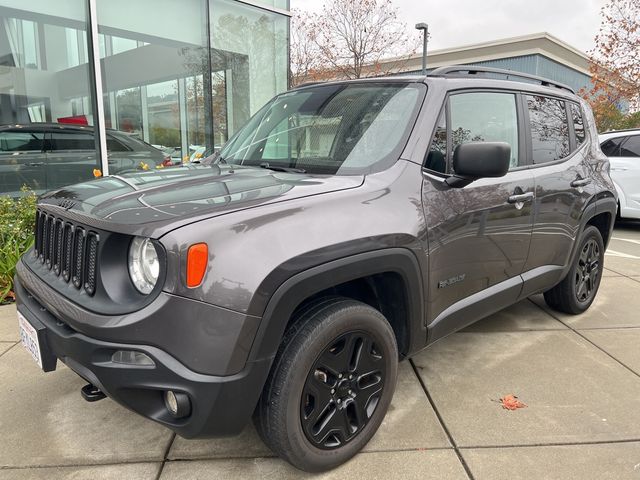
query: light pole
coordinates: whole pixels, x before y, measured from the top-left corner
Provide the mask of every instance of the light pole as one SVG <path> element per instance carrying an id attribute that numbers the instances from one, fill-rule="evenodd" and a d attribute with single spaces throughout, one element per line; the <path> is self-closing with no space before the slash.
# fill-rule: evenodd
<path id="1" fill-rule="evenodd" d="M 429 32 L 428 31 L 428 24 L 424 23 L 419 23 L 414 26 L 418 30 L 423 30 L 423 42 L 422 65 L 422 74 L 425 75 L 427 74 L 426 65 L 427 67 L 427 49 Z"/>

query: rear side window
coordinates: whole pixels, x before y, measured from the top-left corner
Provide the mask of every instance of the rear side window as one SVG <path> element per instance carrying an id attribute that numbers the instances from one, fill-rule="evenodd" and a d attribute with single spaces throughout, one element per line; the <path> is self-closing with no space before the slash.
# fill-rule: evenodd
<path id="1" fill-rule="evenodd" d="M 604 154 L 609 157 L 619 157 L 620 153 L 621 145 L 625 138 L 623 137 L 617 138 L 609 139 L 602 143 L 601 149 Z"/>
<path id="2" fill-rule="evenodd" d="M 0 132 L 0 152 L 9 152 L 42 151 L 43 145 L 43 133 L 37 132 L 29 132 L 21 131 L 17 132 L 11 131 L 6 131 L 4 132 Z"/>
<path id="3" fill-rule="evenodd" d="M 117 152 L 130 151 L 127 147 L 117 140 L 109 136 L 107 136 L 106 142 L 107 146 L 107 150 L 110 152 Z"/>
<path id="4" fill-rule="evenodd" d="M 565 106 L 563 101 L 542 96 L 534 95 L 528 95 L 526 98 L 529 116 L 532 145 L 533 164 L 538 164 L 556 161 L 567 157 L 570 153 L 569 128 Z"/>
<path id="5" fill-rule="evenodd" d="M 64 150 L 95 150 L 95 142 L 92 134 L 83 132 L 51 132 L 51 151 Z"/>
<path id="6" fill-rule="evenodd" d="M 586 138 L 585 128 L 584 123 L 582 112 L 580 106 L 571 102 L 571 112 L 575 135 L 577 147 L 581 146 L 584 142 Z"/>
<path id="7" fill-rule="evenodd" d="M 621 156 L 628 157 L 640 157 L 640 135 L 638 136 L 633 136 L 629 137 L 622 145 L 621 152 Z"/>

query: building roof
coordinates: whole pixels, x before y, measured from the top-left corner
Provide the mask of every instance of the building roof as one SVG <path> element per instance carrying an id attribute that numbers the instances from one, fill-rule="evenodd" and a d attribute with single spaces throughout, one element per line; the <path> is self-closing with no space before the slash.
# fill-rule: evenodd
<path id="1" fill-rule="evenodd" d="M 428 69 L 451 65 L 460 65 L 537 54 L 542 55 L 586 75 L 590 76 L 589 67 L 589 58 L 586 54 L 546 32 L 541 32 L 522 36 L 506 38 L 487 42 L 465 45 L 458 47 L 428 51 L 427 59 Z M 390 71 L 404 72 L 417 71 L 421 70 L 422 55 L 419 53 L 408 58 L 394 58 L 380 62 L 384 65 L 388 65 Z M 394 63 L 398 64 L 397 68 L 392 68 Z"/>

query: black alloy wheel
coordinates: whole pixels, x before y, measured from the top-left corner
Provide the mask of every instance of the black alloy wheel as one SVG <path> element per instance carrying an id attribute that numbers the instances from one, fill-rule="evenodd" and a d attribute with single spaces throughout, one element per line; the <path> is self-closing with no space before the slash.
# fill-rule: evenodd
<path id="1" fill-rule="evenodd" d="M 571 267 L 563 280 L 554 287 L 544 293 L 544 299 L 549 306 L 559 311 L 570 314 L 579 314 L 587 310 L 595 299 L 601 280 L 604 263 L 604 254 L 605 248 L 601 233 L 595 226 L 588 225 L 582 235 L 573 258 Z"/>
<path id="2" fill-rule="evenodd" d="M 373 436 L 382 422 L 393 397 L 396 383 L 399 356 L 394 330 L 381 312 L 364 303 L 342 297 L 331 296 L 317 299 L 298 309 L 289 323 L 254 414 L 254 425 L 262 440 L 278 455 L 299 469 L 311 472 L 325 471 L 346 462 L 361 450 Z"/>
<path id="3" fill-rule="evenodd" d="M 585 243 L 579 255 L 578 263 L 578 267 L 575 272 L 575 288 L 576 296 L 579 302 L 587 302 L 595 294 L 599 280 L 600 270 L 600 247 L 595 239 L 591 238 Z"/>
<path id="4" fill-rule="evenodd" d="M 300 416 L 304 431 L 310 442 L 320 448 L 331 449 L 341 447 L 353 439 L 365 426 L 374 413 L 384 389 L 385 367 L 382 354 L 371 335 L 361 330 L 344 334 L 331 343 L 321 354 L 308 374 L 303 391 Z"/>

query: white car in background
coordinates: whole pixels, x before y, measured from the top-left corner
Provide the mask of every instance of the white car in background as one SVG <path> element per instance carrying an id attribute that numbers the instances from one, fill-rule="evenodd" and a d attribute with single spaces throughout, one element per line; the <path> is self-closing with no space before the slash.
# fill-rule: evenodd
<path id="1" fill-rule="evenodd" d="M 619 198 L 619 208 L 618 213 L 621 218 L 633 218 L 640 219 L 640 129 L 632 129 L 608 132 L 599 136 L 599 140 L 602 151 L 609 158 L 611 167 L 610 174 L 614 182 Z"/>

